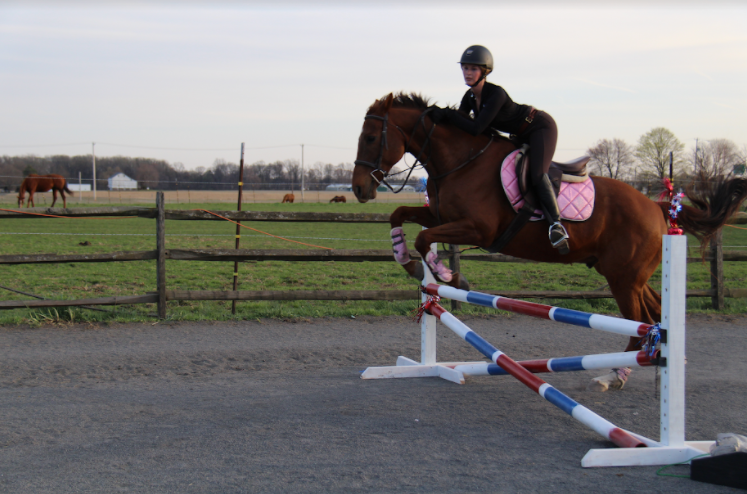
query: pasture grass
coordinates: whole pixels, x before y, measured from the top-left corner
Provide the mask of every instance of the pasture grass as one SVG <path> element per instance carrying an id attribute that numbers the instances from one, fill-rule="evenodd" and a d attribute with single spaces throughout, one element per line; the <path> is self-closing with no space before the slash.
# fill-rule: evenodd
<path id="1" fill-rule="evenodd" d="M 50 218 L 46 219 L 8 219 L 0 222 L 0 254 L 58 253 L 73 254 L 156 249 L 155 220 L 139 218 Z M 71 299 L 140 294 L 155 291 L 155 262 L 144 261 L 113 263 L 76 263 L 3 266 L 0 285 L 52 299 Z M 239 264 L 239 290 L 337 290 L 418 289 L 416 284 L 395 262 L 309 262 L 252 261 Z M 168 303 L 168 319 L 173 320 L 240 320 L 262 318 L 298 319 L 326 317 L 356 317 L 362 315 L 407 315 L 417 308 L 416 301 L 325 301 L 237 302 L 237 315 L 231 315 L 231 301 L 182 301 Z M 582 265 L 487 263 L 462 261 L 462 270 L 475 290 L 587 290 L 604 289 L 607 283 L 599 274 Z M 389 249 L 389 224 L 307 223 L 251 222 L 246 226 L 301 242 L 339 249 Z M 0 311 L 0 324 L 42 324 L 50 322 L 130 322 L 155 320 L 155 305 L 148 304 L 119 307 L 101 307 L 105 312 L 76 308 L 41 310 L 16 309 Z M 188 221 L 166 220 L 166 248 L 234 248 L 236 225 L 225 221 Z M 231 290 L 233 280 L 233 262 L 166 261 L 168 288 L 190 290 Z M 397 204 L 341 204 L 308 203 L 304 204 L 245 204 L 243 210 L 390 213 Z M 288 242 L 242 228 L 241 248 L 254 249 L 307 249 L 312 247 Z M 591 312 L 617 314 L 617 306 L 612 299 L 595 300 L 544 300 L 543 303 Z M 747 288 L 747 263 L 725 262 L 726 287 Z M 688 264 L 688 289 L 706 289 L 710 287 L 708 263 Z M 724 249 L 746 250 L 747 229 L 724 228 Z M 710 298 L 688 299 L 688 312 L 712 312 Z M 172 204 L 169 209 L 204 209 L 215 211 L 228 209 L 224 204 Z M 747 313 L 747 299 L 727 299 L 725 313 Z M 496 311 L 464 304 L 457 314 L 482 315 Z M 0 300 L 22 300 L 30 297 L 0 289 Z M 418 225 L 406 224 L 405 229 L 410 247 L 420 229 Z M 649 281 L 658 289 L 661 277 L 658 270 Z M 697 245 L 691 237 L 691 255 L 697 255 Z"/>

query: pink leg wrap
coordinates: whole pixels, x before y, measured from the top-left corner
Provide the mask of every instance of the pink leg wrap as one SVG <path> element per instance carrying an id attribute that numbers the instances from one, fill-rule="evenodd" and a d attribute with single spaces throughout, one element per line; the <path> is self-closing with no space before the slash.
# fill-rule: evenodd
<path id="1" fill-rule="evenodd" d="M 436 253 L 429 251 L 426 257 L 426 262 L 429 268 L 434 275 L 439 279 L 444 282 L 450 282 L 452 279 L 452 271 L 443 264 L 438 258 Z"/>
<path id="2" fill-rule="evenodd" d="M 631 373 L 632 372 L 631 368 L 627 367 L 612 369 L 613 370 L 617 373 L 618 377 L 623 383 L 627 381 L 628 377 Z"/>
<path id="3" fill-rule="evenodd" d="M 411 259 L 406 245 L 405 236 L 402 227 L 396 227 L 391 230 L 391 236 L 393 247 L 394 259 L 401 265 L 406 265 Z"/>

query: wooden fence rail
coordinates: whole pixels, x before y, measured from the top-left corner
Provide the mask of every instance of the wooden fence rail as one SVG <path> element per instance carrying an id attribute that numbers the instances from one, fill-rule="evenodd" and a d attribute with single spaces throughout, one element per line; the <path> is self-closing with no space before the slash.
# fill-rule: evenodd
<path id="1" fill-rule="evenodd" d="M 61 208 L 30 208 L 20 212 L 0 211 L 0 219 L 49 219 L 46 215 L 72 217 L 131 216 L 156 219 L 157 250 L 66 255 L 48 254 L 0 255 L 0 265 L 82 262 L 113 262 L 157 260 L 156 291 L 141 295 L 108 297 L 76 300 L 34 300 L 0 301 L 0 309 L 138 304 L 143 303 L 158 303 L 158 317 L 166 318 L 166 301 L 193 300 L 242 300 L 249 301 L 330 300 L 346 301 L 365 300 L 417 300 L 420 295 L 419 289 L 401 290 L 338 290 L 254 291 L 168 290 L 166 284 L 166 260 L 239 262 L 244 261 L 295 261 L 392 262 L 391 250 L 352 249 L 320 251 L 285 249 L 165 249 L 165 220 L 193 220 L 224 221 L 220 217 L 202 210 L 165 210 L 163 192 L 158 192 L 156 208 L 131 207 Z M 389 223 L 389 214 L 234 211 L 217 211 L 217 215 L 236 221 L 307 222 Z M 723 282 L 723 261 L 747 261 L 747 251 L 722 252 L 720 234 L 712 242 L 710 253 L 705 258 L 689 257 L 688 262 L 711 261 L 712 284 L 710 290 L 688 290 L 687 297 L 711 297 L 714 308 L 721 310 L 725 297 L 747 298 L 747 289 L 727 289 Z M 588 299 L 612 298 L 611 291 L 487 291 L 486 293 L 517 298 L 543 298 Z M 458 269 L 460 261 L 505 262 L 534 262 L 500 254 L 459 253 L 458 246 L 450 246 L 449 251 L 439 251 L 440 256 L 449 258 L 452 269 Z M 747 214 L 739 213 L 729 223 L 747 224 Z M 411 252 L 413 258 L 419 258 L 418 252 Z M 30 216 L 26 212 L 37 213 Z"/>

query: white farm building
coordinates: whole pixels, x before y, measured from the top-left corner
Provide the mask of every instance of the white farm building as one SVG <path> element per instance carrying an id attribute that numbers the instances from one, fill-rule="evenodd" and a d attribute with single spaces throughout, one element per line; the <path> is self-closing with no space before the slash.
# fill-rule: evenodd
<path id="1" fill-rule="evenodd" d="M 123 190 L 121 189 L 136 190 L 137 188 L 137 181 L 129 177 L 123 173 L 117 173 L 108 179 L 108 186 L 109 190 Z"/>

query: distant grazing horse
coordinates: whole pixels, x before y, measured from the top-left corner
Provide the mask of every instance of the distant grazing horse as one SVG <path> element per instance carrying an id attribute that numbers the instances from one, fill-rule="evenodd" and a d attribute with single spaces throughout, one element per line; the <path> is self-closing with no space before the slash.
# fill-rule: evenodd
<path id="1" fill-rule="evenodd" d="M 282 203 L 293 203 L 295 198 L 294 194 L 285 194 L 281 202 Z"/>
<path id="2" fill-rule="evenodd" d="M 391 228 L 401 227 L 405 221 L 415 222 L 427 228 L 418 233 L 414 246 L 437 277 L 453 286 L 469 287 L 458 272 L 453 274 L 436 258 L 427 259 L 431 243 L 471 245 L 487 249 L 503 233 L 516 214 L 502 189 L 500 166 L 505 157 L 517 148 L 510 140 L 483 135 L 472 136 L 448 124 L 435 126 L 428 116 L 428 101 L 419 95 L 402 93 L 377 100 L 368 110 L 359 139 L 352 184 L 355 195 L 362 204 L 375 198 L 378 182 L 385 179 L 392 167 L 407 153 L 419 158 L 428 174 L 427 191 L 430 200 L 429 207 L 398 207 L 390 217 Z M 623 318 L 653 324 L 661 319 L 661 296 L 646 283 L 661 261 L 662 235 L 666 235 L 669 203 L 652 201 L 629 185 L 609 178 L 591 177 L 597 192 L 592 216 L 586 221 L 564 223 L 570 235 L 570 253 L 562 256 L 549 243 L 547 222 L 541 221 L 528 223 L 500 252 L 512 256 L 541 262 L 564 263 L 583 263 L 596 269 L 606 279 Z M 733 178 L 710 186 L 688 191 L 687 198 L 696 207 L 684 206 L 677 219 L 679 226 L 702 241 L 708 240 L 732 215 L 747 196 L 747 178 Z M 399 259 L 407 273 L 419 280 L 423 278 L 419 262 L 409 259 L 405 245 Z M 641 348 L 640 338 L 631 338 L 626 351 Z"/>
<path id="3" fill-rule="evenodd" d="M 333 203 L 346 203 L 346 197 L 344 196 L 335 196 L 328 202 Z"/>
<path id="4" fill-rule="evenodd" d="M 34 207 L 34 194 L 37 192 L 47 192 L 52 189 L 53 195 L 53 201 L 50 207 L 53 207 L 57 199 L 58 190 L 63 200 L 63 207 L 66 207 L 66 199 L 65 192 L 72 195 L 72 193 L 67 186 L 65 178 L 60 175 L 52 174 L 45 175 L 29 174 L 23 181 L 19 189 L 18 202 L 18 207 L 21 207 L 25 197 L 25 192 L 29 193 L 27 207 L 31 206 Z"/>

